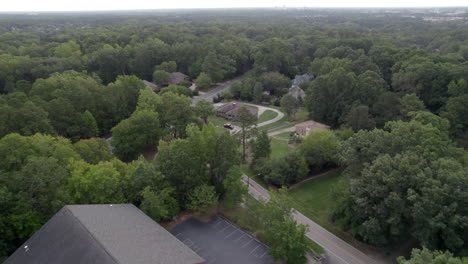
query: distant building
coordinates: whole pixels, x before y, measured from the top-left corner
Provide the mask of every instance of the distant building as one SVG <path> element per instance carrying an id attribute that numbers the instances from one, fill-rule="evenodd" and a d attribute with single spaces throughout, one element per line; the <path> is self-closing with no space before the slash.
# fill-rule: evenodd
<path id="1" fill-rule="evenodd" d="M 148 87 L 152 89 L 155 92 L 159 92 L 160 90 L 160 88 L 158 87 L 159 86 L 151 82 L 144 80 L 143 79 L 144 84 Z"/>
<path id="2" fill-rule="evenodd" d="M 310 120 L 296 125 L 295 128 L 296 132 L 300 137 L 304 137 L 308 135 L 310 131 L 315 130 L 329 130 L 330 128 L 329 126 L 322 124 L 312 120 Z"/>
<path id="3" fill-rule="evenodd" d="M 180 72 L 172 72 L 174 73 L 170 73 L 169 84 L 170 85 L 178 85 L 182 82 L 188 80 L 189 80 L 189 76 L 186 75 Z"/>
<path id="4" fill-rule="evenodd" d="M 22 263 L 75 264 L 83 263 L 108 264 L 121 264 L 125 263 L 140 264 L 156 263 L 161 264 L 171 264 L 175 263 L 188 264 L 205 263 L 205 260 L 198 255 L 183 243 L 133 205 L 129 204 L 97 204 L 95 205 L 66 205 L 58 212 L 3 263 L 7 264 Z"/>
<path id="5" fill-rule="evenodd" d="M 224 118 L 229 120 L 234 119 L 237 115 L 238 111 L 243 107 L 247 109 L 253 115 L 257 118 L 258 118 L 258 108 L 253 106 L 248 105 L 241 103 L 235 102 L 231 102 L 222 105 L 217 108 L 217 115 Z"/>
<path id="6" fill-rule="evenodd" d="M 296 75 L 294 79 L 293 80 L 291 87 L 289 89 L 288 93 L 297 99 L 306 97 L 305 96 L 305 93 L 303 89 L 301 87 L 300 89 L 300 84 L 311 81 L 315 78 L 313 76 L 306 73 L 307 74 L 300 75 Z"/>

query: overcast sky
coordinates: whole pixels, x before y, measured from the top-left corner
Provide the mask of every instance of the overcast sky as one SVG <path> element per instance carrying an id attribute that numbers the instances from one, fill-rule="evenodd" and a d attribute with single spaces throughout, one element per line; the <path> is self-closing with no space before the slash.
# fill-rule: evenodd
<path id="1" fill-rule="evenodd" d="M 127 10 L 140 9 L 195 8 L 219 8 L 242 7 L 341 7 L 433 7 L 456 6 L 468 6 L 468 0 L 70 0 L 0 0 L 0 11 L 70 11 L 93 10 Z"/>

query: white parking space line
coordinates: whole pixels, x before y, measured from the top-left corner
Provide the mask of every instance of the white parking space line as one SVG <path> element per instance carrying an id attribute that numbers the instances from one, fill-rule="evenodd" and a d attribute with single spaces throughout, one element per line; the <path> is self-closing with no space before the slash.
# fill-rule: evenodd
<path id="1" fill-rule="evenodd" d="M 253 241 L 251 240 L 250 239 L 247 243 L 240 247 L 243 248 L 249 244 L 251 244 L 249 243 Z"/>
<path id="2" fill-rule="evenodd" d="M 245 234 L 242 234 L 240 237 L 233 241 L 236 242 L 237 242 L 245 236 Z"/>
<path id="3" fill-rule="evenodd" d="M 260 248 L 261 244 L 258 244 L 257 247 L 256 247 L 248 254 L 251 255 L 259 246 Z"/>
<path id="4" fill-rule="evenodd" d="M 231 232 L 231 233 L 224 237 L 226 238 L 223 239 L 226 239 L 230 237 L 232 235 L 238 231 L 236 228 L 235 230 Z"/>

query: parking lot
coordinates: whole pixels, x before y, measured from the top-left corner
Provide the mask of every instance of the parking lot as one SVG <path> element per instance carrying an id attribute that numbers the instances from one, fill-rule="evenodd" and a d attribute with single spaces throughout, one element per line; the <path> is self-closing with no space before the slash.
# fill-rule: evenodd
<path id="1" fill-rule="evenodd" d="M 269 264 L 275 262 L 267 252 L 267 246 L 260 242 L 254 237 L 235 226 L 221 216 L 217 216 L 209 222 L 202 222 L 194 218 L 191 218 L 175 226 L 170 232 L 199 255 L 205 259 L 207 264 L 222 263 L 230 264 L 231 263 L 236 264 L 240 263 L 247 264 Z"/>

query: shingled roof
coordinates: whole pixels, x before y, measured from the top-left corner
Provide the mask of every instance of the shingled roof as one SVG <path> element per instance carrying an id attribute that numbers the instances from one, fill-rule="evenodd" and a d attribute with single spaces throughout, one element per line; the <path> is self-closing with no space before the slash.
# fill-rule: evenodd
<path id="1" fill-rule="evenodd" d="M 190 77 L 180 72 L 172 72 L 171 74 L 170 72 L 169 84 L 172 85 L 177 85 L 181 83 L 182 81 L 190 79 L 188 78 Z"/>
<path id="2" fill-rule="evenodd" d="M 80 263 L 119 264 L 127 263 L 138 264 L 156 263 L 160 264 L 179 263 L 193 264 L 198 263 L 204 263 L 204 259 L 199 256 L 175 237 L 133 205 L 129 204 L 117 204 L 113 205 L 66 205 L 6 260 L 5 264 L 24 263 L 47 263 L 52 264 L 59 263 L 76 264 Z"/>

